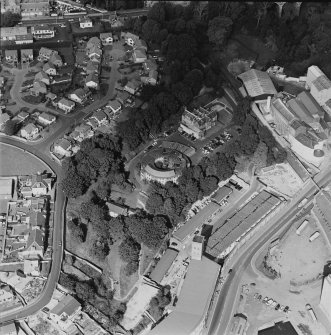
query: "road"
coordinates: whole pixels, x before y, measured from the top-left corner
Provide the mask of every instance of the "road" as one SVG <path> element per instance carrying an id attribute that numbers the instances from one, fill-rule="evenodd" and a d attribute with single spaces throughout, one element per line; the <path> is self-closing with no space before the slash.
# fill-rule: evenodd
<path id="1" fill-rule="evenodd" d="M 57 183 L 56 190 L 56 194 L 54 216 L 53 245 L 53 255 L 51 269 L 46 285 L 41 295 L 33 302 L 27 306 L 21 308 L 18 312 L 10 311 L 7 313 L 2 313 L 0 317 L 0 325 L 8 322 L 14 320 L 22 319 L 37 312 L 42 308 L 50 301 L 59 278 L 63 253 L 63 247 L 58 244 L 63 241 L 64 227 L 64 212 L 66 199 L 59 184 Z M 57 180 L 61 179 L 61 171 L 60 166 L 55 163 L 49 156 L 33 147 L 33 148 L 29 145 L 14 139 L 8 138 L 1 138 L 2 143 L 13 145 L 29 152 L 44 161 L 57 175 Z"/>
<path id="2" fill-rule="evenodd" d="M 229 275 L 224 284 L 220 294 L 217 298 L 216 307 L 212 317 L 210 325 L 207 334 L 212 335 L 225 335 L 233 316 L 241 281 L 242 275 L 245 270 L 249 265 L 254 254 L 278 232 L 286 226 L 291 224 L 291 220 L 294 218 L 298 211 L 297 205 L 303 198 L 311 196 L 319 190 L 314 183 L 310 181 L 289 204 L 278 217 L 273 219 L 263 228 L 245 245 L 238 252 L 231 263 L 232 273 Z M 314 180 L 321 188 L 331 181 L 331 171 L 324 171 L 315 176 Z M 274 227 L 270 230 L 267 229 L 271 227 Z"/>

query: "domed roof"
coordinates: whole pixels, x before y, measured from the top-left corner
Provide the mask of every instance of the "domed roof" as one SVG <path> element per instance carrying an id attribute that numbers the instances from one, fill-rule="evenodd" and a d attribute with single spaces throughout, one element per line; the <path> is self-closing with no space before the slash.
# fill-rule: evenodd
<path id="1" fill-rule="evenodd" d="M 325 153 L 324 152 L 323 150 L 319 149 L 315 149 L 314 152 L 314 156 L 317 157 L 323 157 Z"/>

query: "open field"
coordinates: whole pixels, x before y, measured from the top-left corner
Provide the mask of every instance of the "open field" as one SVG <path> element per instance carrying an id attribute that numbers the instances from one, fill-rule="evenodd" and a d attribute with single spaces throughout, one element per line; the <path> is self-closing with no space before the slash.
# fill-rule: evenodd
<path id="1" fill-rule="evenodd" d="M 39 171 L 49 171 L 48 167 L 40 161 L 33 156 L 24 152 L 24 151 L 17 148 L 0 143 L 0 176 L 24 175 L 35 174 Z"/>

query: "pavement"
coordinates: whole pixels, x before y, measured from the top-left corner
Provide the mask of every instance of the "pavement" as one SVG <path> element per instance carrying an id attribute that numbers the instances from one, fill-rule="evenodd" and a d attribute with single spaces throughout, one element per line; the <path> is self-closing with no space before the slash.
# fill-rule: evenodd
<path id="1" fill-rule="evenodd" d="M 288 205 L 284 209 L 277 217 L 272 218 L 268 224 L 255 234 L 253 238 L 248 241 L 237 253 L 221 272 L 226 274 L 231 267 L 232 271 L 227 277 L 221 291 L 214 304 L 216 308 L 212 313 L 208 328 L 205 333 L 211 335 L 213 334 L 222 335 L 226 334 L 234 313 L 238 296 L 240 293 L 240 282 L 243 274 L 247 267 L 250 266 L 252 257 L 281 229 L 292 223 L 291 220 L 295 217 L 298 211 L 297 204 L 303 199 L 316 193 L 318 189 L 315 183 L 316 182 L 320 188 L 330 182 L 331 178 L 331 171 L 325 170 L 314 177 L 314 182 L 308 183 Z"/>

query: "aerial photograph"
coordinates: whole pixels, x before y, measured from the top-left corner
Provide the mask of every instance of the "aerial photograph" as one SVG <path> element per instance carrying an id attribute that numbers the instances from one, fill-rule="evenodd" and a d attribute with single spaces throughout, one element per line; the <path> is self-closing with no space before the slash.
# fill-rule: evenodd
<path id="1" fill-rule="evenodd" d="M 331 335 L 331 2 L 82 0 L 1 0 L 0 30 L 0 335 Z"/>

